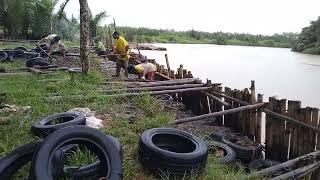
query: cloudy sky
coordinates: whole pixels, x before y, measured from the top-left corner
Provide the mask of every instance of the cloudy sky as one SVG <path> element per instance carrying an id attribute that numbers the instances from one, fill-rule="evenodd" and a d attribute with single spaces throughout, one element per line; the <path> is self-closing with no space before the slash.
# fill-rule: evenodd
<path id="1" fill-rule="evenodd" d="M 301 28 L 307 26 L 311 20 L 315 20 L 320 14 L 320 0 L 163 0 L 159 1 L 153 0 L 124 0 L 120 1 L 116 0 L 88 0 L 89 5 L 93 13 L 95 14 L 101 11 L 106 11 L 111 16 L 102 23 L 110 23 L 114 17 L 117 25 L 126 26 L 143 27 L 182 30 L 188 30 L 192 29 L 210 32 L 220 31 L 227 32 L 233 32 L 259 34 L 269 34 L 285 32 L 300 32 Z M 77 17 L 79 16 L 79 9 L 78 0 L 71 0 L 67 6 L 66 11 L 69 16 L 72 14 Z"/>

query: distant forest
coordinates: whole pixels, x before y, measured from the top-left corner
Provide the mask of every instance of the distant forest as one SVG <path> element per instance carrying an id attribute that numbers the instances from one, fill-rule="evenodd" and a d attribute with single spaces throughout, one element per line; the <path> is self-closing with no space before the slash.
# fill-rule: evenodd
<path id="1" fill-rule="evenodd" d="M 306 53 L 311 54 L 316 54 L 320 55 L 320 17 L 317 17 L 319 18 L 315 21 L 311 21 L 309 26 L 302 29 L 302 31 L 299 35 L 294 47 L 293 46 L 293 51 Z"/>
<path id="2" fill-rule="evenodd" d="M 231 45 L 252 46 L 275 47 L 291 48 L 294 47 L 298 34 L 292 33 L 286 33 L 270 35 L 256 35 L 240 33 L 234 33 L 216 32 L 212 33 L 193 30 L 185 31 L 163 30 L 152 29 L 144 28 L 122 27 L 116 27 L 129 41 L 136 42 L 144 42 L 151 43 L 149 42 L 167 43 L 180 43 L 203 44 Z"/>

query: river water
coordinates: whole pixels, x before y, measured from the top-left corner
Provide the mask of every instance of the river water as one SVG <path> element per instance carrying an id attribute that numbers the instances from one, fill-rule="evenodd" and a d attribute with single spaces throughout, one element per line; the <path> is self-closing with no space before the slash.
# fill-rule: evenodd
<path id="1" fill-rule="evenodd" d="M 302 106 L 320 107 L 320 56 L 303 54 L 299 53 L 291 52 L 290 49 L 282 48 L 249 47 L 241 46 L 227 46 L 199 44 L 154 44 L 157 46 L 166 47 L 168 51 L 141 51 L 141 53 L 146 55 L 151 59 L 155 59 L 159 63 L 165 65 L 164 53 L 168 54 L 171 69 L 176 70 L 182 63 L 185 68 L 192 71 L 194 77 L 198 77 L 203 80 L 210 79 L 215 83 L 220 83 L 231 88 L 242 89 L 250 86 L 250 80 L 256 80 L 256 92 L 263 94 L 266 102 L 268 96 L 275 96 L 292 100 L 302 100 Z"/>

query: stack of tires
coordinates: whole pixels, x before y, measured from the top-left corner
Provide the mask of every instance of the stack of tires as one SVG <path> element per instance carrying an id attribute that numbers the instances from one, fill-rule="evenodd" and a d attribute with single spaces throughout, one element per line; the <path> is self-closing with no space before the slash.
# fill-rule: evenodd
<path id="1" fill-rule="evenodd" d="M 41 120 L 37 123 L 33 125 L 31 129 L 34 134 L 42 138 L 40 141 L 32 142 L 22 146 L 10 153 L 0 160 L 0 179 L 11 179 L 16 172 L 24 165 L 31 161 L 31 165 L 28 179 L 33 180 L 49 180 L 61 178 L 65 176 L 75 179 L 98 179 L 101 177 L 114 180 L 122 179 L 122 148 L 118 140 L 99 131 L 99 130 L 84 126 L 86 122 L 85 116 L 80 113 L 60 113 L 48 117 Z M 98 159 L 95 163 L 82 167 L 77 167 L 77 168 L 65 166 L 66 154 L 79 148 L 85 148 L 94 153 Z"/>

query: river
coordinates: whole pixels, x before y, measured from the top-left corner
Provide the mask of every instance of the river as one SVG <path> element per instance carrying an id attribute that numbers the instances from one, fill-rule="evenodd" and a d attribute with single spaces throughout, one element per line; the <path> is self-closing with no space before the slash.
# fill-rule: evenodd
<path id="1" fill-rule="evenodd" d="M 225 86 L 238 89 L 243 89 L 250 86 L 250 80 L 256 80 L 256 89 L 258 93 L 264 94 L 265 102 L 269 96 L 275 96 L 292 100 L 302 100 L 302 106 L 320 107 L 320 56 L 297 53 L 290 51 L 290 49 L 282 48 L 249 47 L 241 46 L 227 46 L 200 44 L 154 44 L 155 46 L 166 47 L 168 51 L 141 51 L 142 54 L 146 55 L 151 59 L 155 59 L 159 63 L 165 65 L 164 53 L 168 54 L 171 69 L 176 70 L 182 63 L 185 68 L 192 71 L 194 77 L 198 77 L 203 80 L 210 79 L 216 83 L 221 83 Z"/>

